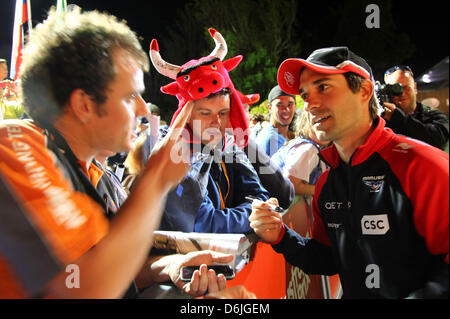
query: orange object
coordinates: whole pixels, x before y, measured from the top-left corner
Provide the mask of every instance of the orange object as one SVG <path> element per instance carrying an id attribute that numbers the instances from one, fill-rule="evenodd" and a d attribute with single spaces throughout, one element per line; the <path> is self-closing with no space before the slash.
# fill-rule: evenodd
<path id="1" fill-rule="evenodd" d="M 258 299 L 314 299 L 339 298 L 340 292 L 340 283 L 338 275 L 329 277 L 325 276 L 305 274 L 300 268 L 293 266 L 286 262 L 282 254 L 276 253 L 269 244 L 258 242 L 253 246 L 250 261 L 236 276 L 234 280 L 228 281 L 227 287 L 242 285 L 248 290 L 254 293 Z M 296 200 L 287 213 L 282 217 L 286 225 L 304 237 L 309 237 L 312 231 L 312 212 L 310 206 L 303 196 L 297 196 Z"/>
<path id="2" fill-rule="evenodd" d="M 253 259 L 238 273 L 236 274 L 235 279 L 228 281 L 227 287 L 242 285 L 248 290 L 254 293 L 258 299 L 280 299 L 285 297 L 286 293 L 286 279 L 285 267 L 286 263 L 284 259 L 283 255 L 276 253 L 269 244 L 258 242 L 253 246 L 254 254 Z"/>

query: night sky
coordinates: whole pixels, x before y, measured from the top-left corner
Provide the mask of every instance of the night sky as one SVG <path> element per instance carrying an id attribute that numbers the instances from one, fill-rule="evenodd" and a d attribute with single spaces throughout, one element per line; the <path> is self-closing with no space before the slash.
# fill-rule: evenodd
<path id="1" fill-rule="evenodd" d="M 395 0 L 393 4 L 394 21 L 399 31 L 407 33 L 416 47 L 415 54 L 404 63 L 411 66 L 417 75 L 422 73 L 449 55 L 448 26 L 448 12 L 449 1 L 417 1 Z M 76 4 L 86 10 L 95 9 L 108 12 L 128 21 L 131 28 L 144 38 L 143 46 L 146 51 L 152 38 L 161 38 L 164 34 L 165 26 L 171 23 L 174 8 L 181 7 L 186 1 L 165 0 L 160 2 L 165 4 L 163 8 L 154 1 L 134 0 L 121 1 L 115 0 L 68 0 L 68 4 Z M 10 61 L 10 54 L 15 0 L 0 0 L 0 56 Z M 57 0 L 31 0 L 33 26 L 43 20 L 49 7 L 55 4 Z M 308 11 L 316 5 L 317 10 L 312 10 L 308 15 L 313 24 L 317 14 L 323 14 L 326 10 L 320 9 L 326 6 L 327 1 L 307 1 Z M 311 52 L 307 51 L 300 57 L 305 58 Z M 377 1 L 367 1 L 368 4 Z"/>

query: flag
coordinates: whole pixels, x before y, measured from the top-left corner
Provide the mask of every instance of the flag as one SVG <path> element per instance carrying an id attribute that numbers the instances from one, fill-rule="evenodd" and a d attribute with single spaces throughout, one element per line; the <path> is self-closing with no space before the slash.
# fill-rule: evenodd
<path id="1" fill-rule="evenodd" d="M 61 15 L 66 12 L 67 12 L 67 1 L 65 0 L 57 0 L 56 8 L 57 18 L 57 27 L 60 25 L 61 21 Z"/>
<path id="2" fill-rule="evenodd" d="M 67 1 L 65 0 L 57 0 L 56 11 L 58 14 L 58 15 L 62 13 L 67 11 Z"/>
<path id="3" fill-rule="evenodd" d="M 27 24 L 29 31 L 32 27 L 31 22 L 31 15 L 30 0 L 16 0 L 15 15 L 14 21 L 13 38 L 12 50 L 11 57 L 10 76 L 13 80 L 17 80 L 22 59 L 22 51 L 24 43 L 24 29 Z"/>

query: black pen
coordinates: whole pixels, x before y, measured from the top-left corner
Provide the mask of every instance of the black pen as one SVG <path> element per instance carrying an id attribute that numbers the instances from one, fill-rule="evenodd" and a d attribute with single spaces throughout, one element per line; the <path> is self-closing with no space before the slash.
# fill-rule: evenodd
<path id="1" fill-rule="evenodd" d="M 270 210 L 279 213 L 284 213 L 285 211 L 284 209 L 278 206 L 272 205 L 274 204 L 266 203 L 267 204 L 270 206 Z M 259 199 L 253 196 L 249 195 L 244 198 L 252 202 L 255 200 L 259 200 Z"/>

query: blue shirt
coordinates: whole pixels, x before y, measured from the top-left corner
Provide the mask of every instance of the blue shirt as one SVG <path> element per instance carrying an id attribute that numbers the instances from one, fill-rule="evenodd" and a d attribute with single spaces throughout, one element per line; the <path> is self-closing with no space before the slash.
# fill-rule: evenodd
<path id="1" fill-rule="evenodd" d="M 207 188 L 207 193 L 196 215 L 194 227 L 194 232 L 221 233 L 248 233 L 252 230 L 248 219 L 252 211 L 251 204 L 245 197 L 250 195 L 258 198 L 263 201 L 268 199 L 269 195 L 262 185 L 256 173 L 250 163 L 246 164 L 238 163 L 226 163 L 222 165 L 219 163 L 212 163 L 209 175 L 209 182 Z"/>
<path id="2" fill-rule="evenodd" d="M 280 134 L 277 129 L 270 124 L 268 124 L 259 132 L 257 136 L 255 141 L 259 147 L 263 149 L 269 157 L 276 153 L 281 146 L 283 146 L 286 141 L 283 135 Z"/>
<path id="3" fill-rule="evenodd" d="M 161 222 L 160 230 L 213 233 L 246 233 L 251 231 L 248 218 L 252 211 L 250 202 L 244 197 L 251 195 L 265 202 L 269 197 L 269 193 L 262 185 L 257 173 L 243 151 L 234 145 L 226 147 L 224 152 L 219 152 L 218 157 L 213 158 L 210 154 L 198 152 L 193 154 L 191 167 L 186 177 L 173 191 L 169 192 Z"/>

